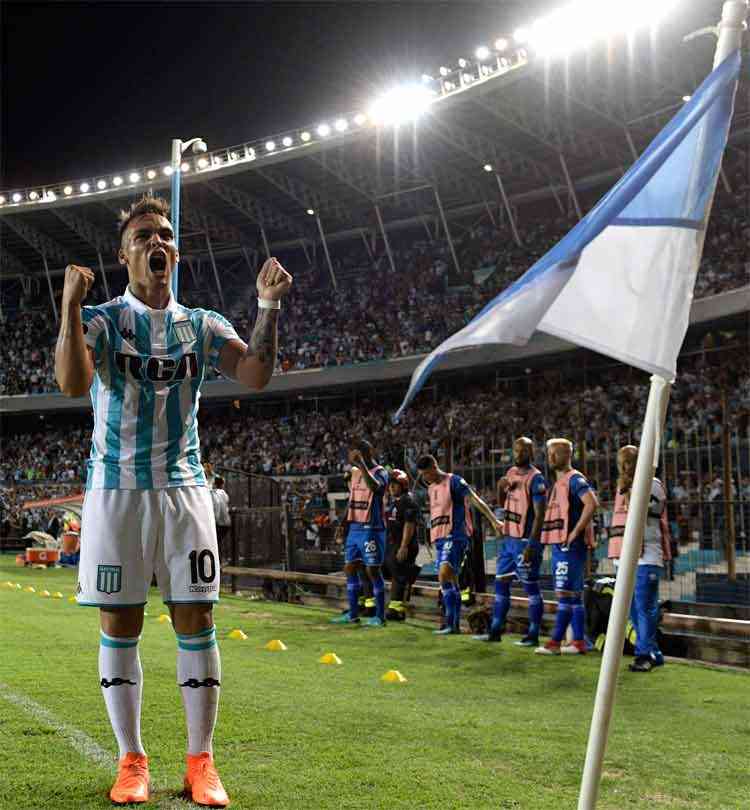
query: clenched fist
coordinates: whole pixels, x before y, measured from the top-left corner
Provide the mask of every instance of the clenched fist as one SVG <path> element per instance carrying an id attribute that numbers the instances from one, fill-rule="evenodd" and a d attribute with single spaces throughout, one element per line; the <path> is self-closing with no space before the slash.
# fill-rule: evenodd
<path id="1" fill-rule="evenodd" d="M 80 305 L 93 285 L 94 281 L 94 274 L 91 268 L 73 265 L 68 265 L 65 270 L 63 294 L 62 299 L 63 306 L 75 306 Z"/>
<path id="2" fill-rule="evenodd" d="M 258 296 L 262 299 L 277 301 L 284 297 L 288 292 L 292 284 L 292 277 L 282 266 L 277 259 L 272 257 L 265 261 L 257 277 L 257 285 Z"/>

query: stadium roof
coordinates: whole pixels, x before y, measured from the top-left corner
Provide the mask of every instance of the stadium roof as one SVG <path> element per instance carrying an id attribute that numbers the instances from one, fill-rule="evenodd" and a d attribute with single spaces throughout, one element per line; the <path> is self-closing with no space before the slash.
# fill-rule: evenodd
<path id="1" fill-rule="evenodd" d="M 500 180 L 522 224 L 525 203 L 553 196 L 562 210 L 584 211 L 603 188 L 618 178 L 710 71 L 715 42 L 713 35 L 682 42 L 685 34 L 716 21 L 720 4 L 696 3 L 652 37 L 643 32 L 629 41 L 622 37 L 547 63 L 518 45 L 438 71 L 426 85 L 437 97 L 416 125 L 382 129 L 351 114 L 328 120 L 328 135 L 314 121 L 309 128 L 270 135 L 187 159 L 183 180 L 181 251 L 184 258 L 207 256 L 208 241 L 216 257 L 251 260 L 252 251 L 264 252 L 264 237 L 275 251 L 299 246 L 308 256 L 320 243 L 321 228 L 329 242 L 357 238 L 378 228 L 376 204 L 388 229 L 409 223 L 437 223 L 439 215 L 437 192 L 450 221 L 465 213 L 501 210 Z M 114 266 L 117 246 L 115 214 L 149 188 L 168 196 L 169 179 L 162 167 L 130 166 L 108 175 L 51 182 L 48 187 L 0 190 L 0 268 L 4 279 L 44 274 L 45 260 L 52 274 L 71 262 L 97 265 L 99 252 L 105 266 Z M 738 96 L 729 149 L 747 149 L 750 98 L 745 70 Z"/>

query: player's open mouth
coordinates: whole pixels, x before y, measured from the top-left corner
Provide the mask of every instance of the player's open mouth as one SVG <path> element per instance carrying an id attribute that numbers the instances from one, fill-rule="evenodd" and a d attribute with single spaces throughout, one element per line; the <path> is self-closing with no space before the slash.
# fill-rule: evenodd
<path id="1" fill-rule="evenodd" d="M 167 268 L 167 256 L 165 252 L 161 250 L 156 250 L 149 256 L 149 269 L 154 273 L 162 274 L 166 272 Z"/>

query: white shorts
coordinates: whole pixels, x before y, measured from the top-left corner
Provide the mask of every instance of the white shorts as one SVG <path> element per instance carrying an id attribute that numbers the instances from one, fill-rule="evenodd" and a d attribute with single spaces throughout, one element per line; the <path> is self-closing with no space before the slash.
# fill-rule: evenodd
<path id="1" fill-rule="evenodd" d="M 215 520 L 210 490 L 202 486 L 145 490 L 99 489 L 87 490 L 83 505 L 81 523 L 81 550 L 77 598 L 79 605 L 102 607 L 140 606 L 146 604 L 152 578 L 155 574 L 164 603 L 204 603 L 218 601 L 220 577 Z"/>

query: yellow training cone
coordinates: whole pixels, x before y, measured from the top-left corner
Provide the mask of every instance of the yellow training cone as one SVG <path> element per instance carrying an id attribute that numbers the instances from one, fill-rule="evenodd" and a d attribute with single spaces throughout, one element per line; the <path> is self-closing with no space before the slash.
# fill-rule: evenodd
<path id="1" fill-rule="evenodd" d="M 22 587 L 20 583 L 16 583 L 15 586 L 16 589 L 20 590 Z"/>
<path id="2" fill-rule="evenodd" d="M 43 590 L 40 594 L 41 597 L 50 597 L 51 595 L 49 591 L 47 590 Z"/>
<path id="3" fill-rule="evenodd" d="M 25 593 L 26 592 L 30 593 L 34 593 L 36 592 L 34 587 L 32 586 L 28 586 L 23 589 Z"/>
<path id="4" fill-rule="evenodd" d="M 164 623 L 166 622 L 171 623 L 171 619 L 169 614 L 161 614 L 158 619 L 159 624 L 160 623 Z"/>
<path id="5" fill-rule="evenodd" d="M 15 587 L 14 583 L 10 581 L 7 581 L 3 583 L 4 587 L 12 588 L 16 588 Z"/>
<path id="6" fill-rule="evenodd" d="M 57 591 L 52 593 L 52 598 L 57 599 L 61 599 L 63 598 L 63 594 L 61 592 Z"/>
<path id="7" fill-rule="evenodd" d="M 341 660 L 335 653 L 332 652 L 324 654 L 319 660 L 319 663 L 331 665 L 339 665 L 343 664 Z"/>
<path id="8" fill-rule="evenodd" d="M 245 640 L 249 637 L 240 629 L 235 629 L 230 632 L 228 636 L 230 639 L 241 640 Z"/>
<path id="9" fill-rule="evenodd" d="M 75 595 L 72 595 L 68 597 L 68 602 L 72 604 L 75 604 L 77 601 Z"/>
<path id="10" fill-rule="evenodd" d="M 280 640 L 276 639 L 270 641 L 265 645 L 265 649 L 269 651 L 287 651 L 287 646 Z"/>
<path id="11" fill-rule="evenodd" d="M 391 683 L 406 683 L 407 679 L 397 670 L 390 670 L 381 677 L 381 681 Z"/>

